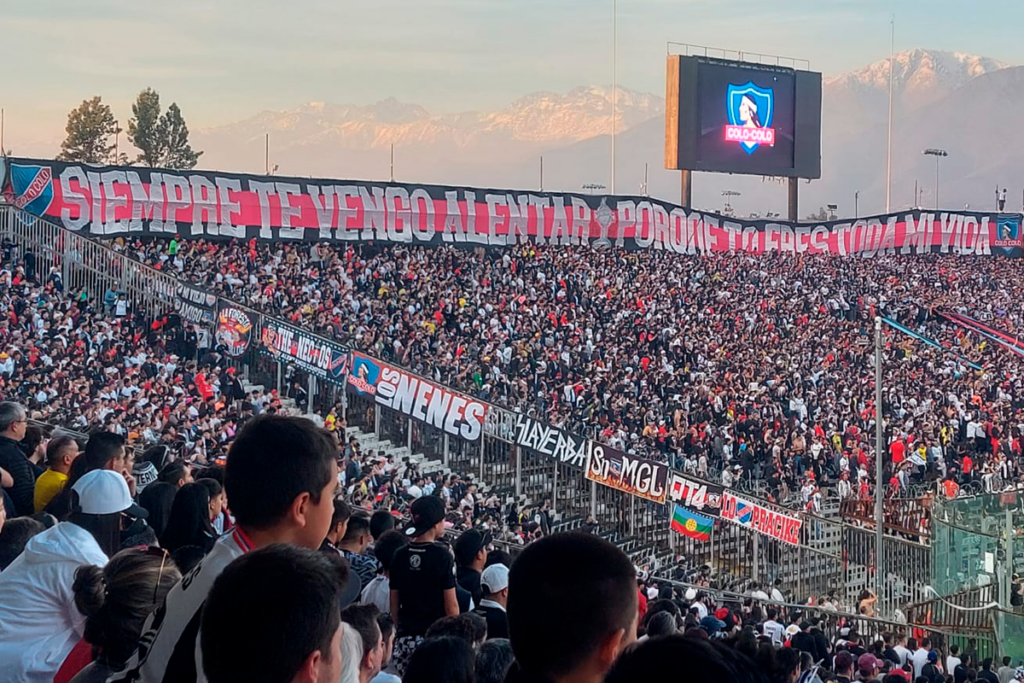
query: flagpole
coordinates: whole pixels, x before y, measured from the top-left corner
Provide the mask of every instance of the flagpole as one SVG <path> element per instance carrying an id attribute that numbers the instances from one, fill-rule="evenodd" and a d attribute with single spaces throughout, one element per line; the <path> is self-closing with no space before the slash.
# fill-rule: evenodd
<path id="1" fill-rule="evenodd" d="M 894 15 L 891 15 L 891 38 L 889 62 L 889 91 L 888 116 L 887 168 L 886 185 L 886 213 L 890 213 L 891 195 L 891 170 L 892 148 L 892 128 L 893 94 L 894 30 Z"/>
<path id="2" fill-rule="evenodd" d="M 617 103 L 617 0 L 613 0 L 613 28 L 612 51 L 612 124 L 611 147 L 611 173 L 610 186 L 612 195 L 616 194 L 616 185 L 615 181 L 616 177 L 616 141 L 617 125 L 616 126 Z"/>

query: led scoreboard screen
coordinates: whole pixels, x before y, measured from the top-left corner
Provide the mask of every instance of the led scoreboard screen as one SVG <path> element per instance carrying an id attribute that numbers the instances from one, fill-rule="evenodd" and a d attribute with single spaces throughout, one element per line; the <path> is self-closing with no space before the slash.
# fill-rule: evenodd
<path id="1" fill-rule="evenodd" d="M 697 145 L 698 160 L 710 164 L 742 164 L 756 161 L 756 166 L 783 171 L 792 168 L 794 145 L 794 75 L 790 73 L 774 73 L 762 70 L 709 64 L 698 70 L 699 134 Z"/>
<path id="2" fill-rule="evenodd" d="M 821 82 L 820 74 L 780 67 L 698 57 L 670 56 L 667 81 L 666 134 L 666 168 L 746 174 L 816 178 L 820 177 L 820 138 Z"/>

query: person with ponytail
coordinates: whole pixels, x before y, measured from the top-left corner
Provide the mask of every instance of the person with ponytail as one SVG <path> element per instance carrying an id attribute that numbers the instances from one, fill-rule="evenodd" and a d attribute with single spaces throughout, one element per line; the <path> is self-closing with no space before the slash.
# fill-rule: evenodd
<path id="1" fill-rule="evenodd" d="M 122 670 L 137 646 L 145 619 L 161 604 L 166 594 L 181 579 L 181 574 L 167 552 L 160 548 L 152 547 L 146 550 L 138 549 L 124 550 L 114 555 L 102 569 L 94 565 L 84 565 L 77 570 L 73 586 L 75 606 L 86 617 L 83 641 L 91 652 L 90 662 L 70 679 L 70 683 L 104 683 L 110 675 Z M 69 673 L 70 661 L 65 663 L 55 680 L 64 680 Z"/>
<path id="2" fill-rule="evenodd" d="M 104 566 L 119 547 L 122 513 L 145 518 L 146 512 L 133 503 L 124 477 L 117 471 L 99 469 L 85 474 L 72 487 L 72 512 L 68 520 L 57 524 L 29 540 L 24 550 L 0 576 L 0 681 L 7 683 L 51 683 L 57 671 L 76 643 L 83 637 L 86 615 L 78 607 L 73 587 L 77 570 L 84 565 Z"/>

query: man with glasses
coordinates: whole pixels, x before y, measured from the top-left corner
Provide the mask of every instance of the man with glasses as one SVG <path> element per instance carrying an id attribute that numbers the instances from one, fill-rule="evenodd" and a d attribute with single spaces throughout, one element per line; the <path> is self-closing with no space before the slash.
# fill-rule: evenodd
<path id="1" fill-rule="evenodd" d="M 27 415 L 25 409 L 19 404 L 12 402 L 0 402 L 0 468 L 7 472 L 13 480 L 10 487 L 5 487 L 15 509 L 7 511 L 9 517 L 34 514 L 34 500 L 35 478 L 34 470 L 19 445 L 26 433 L 27 425 Z"/>

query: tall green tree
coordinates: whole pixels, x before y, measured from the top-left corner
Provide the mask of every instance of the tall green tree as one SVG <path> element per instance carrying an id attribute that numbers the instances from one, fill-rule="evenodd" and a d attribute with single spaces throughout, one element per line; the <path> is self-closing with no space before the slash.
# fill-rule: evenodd
<path id="1" fill-rule="evenodd" d="M 137 161 L 151 167 L 162 167 L 181 170 L 194 168 L 202 151 L 194 151 L 188 142 L 189 132 L 177 103 L 172 103 L 165 112 L 161 114 L 159 94 L 151 88 L 141 91 L 132 107 L 133 115 L 129 122 L 129 138 L 133 145 L 140 150 Z"/>
<path id="2" fill-rule="evenodd" d="M 139 93 L 136 101 L 132 106 L 132 116 L 128 124 L 128 137 L 130 141 L 140 152 L 136 161 L 151 167 L 159 166 L 163 159 L 165 143 L 165 136 L 161 126 L 159 94 L 150 87 Z"/>
<path id="3" fill-rule="evenodd" d="M 108 105 L 102 104 L 101 97 L 97 96 L 89 100 L 84 100 L 80 106 L 69 113 L 66 129 L 66 138 L 61 145 L 61 152 L 57 159 L 68 161 L 75 161 L 87 163 L 106 163 L 115 148 L 115 144 L 111 144 L 111 138 L 119 132 L 116 121 Z"/>
<path id="4" fill-rule="evenodd" d="M 173 102 L 161 118 L 161 127 L 163 131 L 165 143 L 164 158 L 164 166 L 171 169 L 189 169 L 194 168 L 203 152 L 193 150 L 188 142 L 189 132 L 177 104 Z"/>

